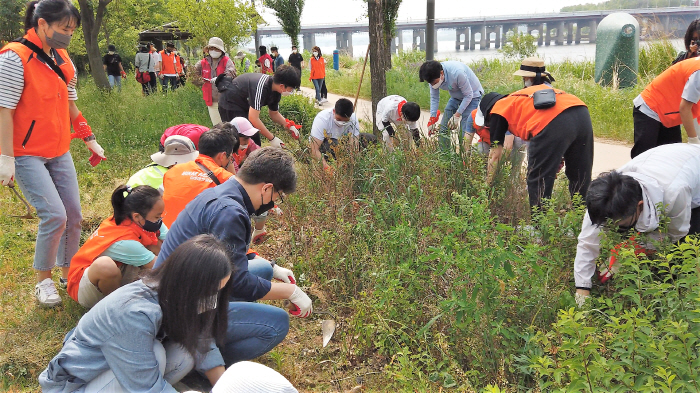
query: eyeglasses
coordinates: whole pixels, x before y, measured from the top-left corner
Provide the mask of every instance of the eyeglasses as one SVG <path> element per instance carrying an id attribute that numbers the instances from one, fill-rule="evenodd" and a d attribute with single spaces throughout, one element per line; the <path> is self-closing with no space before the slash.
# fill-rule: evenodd
<path id="1" fill-rule="evenodd" d="M 279 204 L 284 203 L 284 197 L 286 196 L 283 192 L 279 191 L 278 190 L 278 195 L 280 199 L 280 200 Z M 273 192 L 275 188 L 273 185 Z"/>

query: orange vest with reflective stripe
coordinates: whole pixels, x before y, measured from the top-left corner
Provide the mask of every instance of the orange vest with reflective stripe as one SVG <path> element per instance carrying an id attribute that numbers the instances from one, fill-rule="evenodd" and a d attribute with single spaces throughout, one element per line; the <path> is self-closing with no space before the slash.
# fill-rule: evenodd
<path id="1" fill-rule="evenodd" d="M 13 116 L 13 144 L 14 156 L 38 156 L 46 158 L 52 158 L 60 156 L 68 152 L 71 139 L 70 135 L 71 131 L 67 85 L 50 67 L 43 63 L 31 49 L 18 42 L 11 42 L 0 49 L 0 53 L 12 51 L 18 54 L 22 61 L 24 72 L 24 89 Z M 75 71 L 66 50 L 58 49 L 57 53 L 64 62 L 59 66 L 68 82 L 74 77 Z M 43 46 L 34 29 L 30 29 L 24 37 L 39 47 Z"/>
<path id="2" fill-rule="evenodd" d="M 160 52 L 162 63 L 162 67 L 160 73 L 163 74 L 178 74 L 175 63 L 177 54 L 176 56 L 173 52 L 169 54 L 164 50 Z"/>
<path id="3" fill-rule="evenodd" d="M 490 133 L 488 127 L 480 126 L 479 126 L 474 123 L 472 125 L 475 132 L 480 138 L 482 143 L 483 142 L 484 142 L 490 145 L 491 144 L 490 137 Z M 474 122 L 475 116 L 476 118 L 477 109 L 474 109 L 471 113 L 471 115 Z"/>
<path id="4" fill-rule="evenodd" d="M 155 245 L 158 241 L 157 234 L 143 230 L 140 226 L 128 219 L 117 225 L 111 216 L 102 222 L 96 231 L 92 233 L 90 237 L 72 258 L 68 275 L 67 292 L 74 300 L 78 301 L 78 294 L 79 284 L 86 268 L 90 266 L 93 262 L 113 244 L 119 241 L 131 240 L 138 241 L 145 246 Z"/>
<path id="5" fill-rule="evenodd" d="M 556 102 L 553 107 L 545 109 L 534 109 L 532 94 L 539 90 L 550 89 L 552 88 L 544 84 L 529 87 L 515 92 L 496 102 L 490 113 L 500 115 L 507 120 L 509 127 L 508 131 L 524 140 L 529 140 L 540 132 L 555 118 L 565 110 L 571 107 L 580 106 L 587 106 L 577 97 L 558 89 L 553 89 L 556 94 Z"/>
<path id="6" fill-rule="evenodd" d="M 682 124 L 679 111 L 681 100 L 681 96 L 687 82 L 692 74 L 700 69 L 700 56 L 682 61 L 670 67 L 658 76 L 642 91 L 641 95 L 647 105 L 653 111 L 659 116 L 662 124 L 666 127 L 674 127 Z M 695 103 L 692 107 L 693 118 L 700 116 L 700 106 Z"/>
<path id="7" fill-rule="evenodd" d="M 212 171 L 221 184 L 230 178 L 233 174 L 216 164 L 211 157 L 201 154 L 193 161 L 176 165 L 167 171 L 163 180 L 163 187 L 164 191 L 163 198 L 165 205 L 165 209 L 162 216 L 163 221 L 169 229 L 179 214 L 186 206 L 191 201 L 203 191 L 216 185 L 213 181 L 197 163 L 201 163 L 207 168 Z"/>

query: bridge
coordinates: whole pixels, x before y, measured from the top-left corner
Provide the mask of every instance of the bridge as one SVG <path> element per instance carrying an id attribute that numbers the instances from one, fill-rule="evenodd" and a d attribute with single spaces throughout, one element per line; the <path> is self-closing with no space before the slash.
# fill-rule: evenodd
<path id="1" fill-rule="evenodd" d="M 595 43 L 597 26 L 602 19 L 611 13 L 624 12 L 633 15 L 640 23 L 642 38 L 665 36 L 683 36 L 690 22 L 700 16 L 700 7 L 670 7 L 645 9 L 589 11 L 526 15 L 515 15 L 435 20 L 435 29 L 451 29 L 455 31 L 455 49 L 474 50 L 478 47 L 481 51 L 492 47 L 499 48 L 507 41 L 506 33 L 514 29 L 524 30 L 537 38 L 537 46 L 550 45 L 578 44 L 582 42 Z M 336 47 L 342 52 L 352 54 L 352 34 L 368 32 L 368 23 L 336 24 L 302 26 L 301 31 L 303 48 L 310 50 L 315 44 L 315 35 L 336 33 Z M 396 53 L 403 48 L 403 31 L 413 31 L 412 49 L 425 50 L 426 21 L 397 21 L 396 26 L 397 37 L 392 38 L 391 47 L 392 53 Z M 258 36 L 284 35 L 281 27 L 260 27 L 257 32 Z M 434 47 L 437 52 L 437 33 Z"/>

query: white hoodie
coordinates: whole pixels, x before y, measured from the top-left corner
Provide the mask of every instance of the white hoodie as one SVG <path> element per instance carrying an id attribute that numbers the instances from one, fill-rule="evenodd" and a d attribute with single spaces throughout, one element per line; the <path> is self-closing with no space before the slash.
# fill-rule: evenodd
<path id="1" fill-rule="evenodd" d="M 657 238 L 661 235 L 657 231 L 661 214 L 655 208 L 660 203 L 664 205 L 666 215 L 670 221 L 668 228 L 668 234 L 672 241 L 677 241 L 689 232 L 691 209 L 700 206 L 700 145 L 677 143 L 661 146 L 644 152 L 617 170 L 621 174 L 633 177 L 641 184 L 643 196 L 643 208 L 635 229 L 640 232 L 652 232 L 652 236 Z M 593 225 L 587 211 L 584 217 L 581 233 L 578 238 L 577 254 L 574 263 L 574 275 L 577 288 L 591 288 L 592 284 L 591 279 L 595 271 L 595 260 L 600 254 L 600 236 L 601 228 Z"/>

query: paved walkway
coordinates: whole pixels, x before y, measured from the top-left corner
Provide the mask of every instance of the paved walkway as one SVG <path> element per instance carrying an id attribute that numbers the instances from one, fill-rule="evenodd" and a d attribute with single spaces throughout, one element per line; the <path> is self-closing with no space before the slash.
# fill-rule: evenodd
<path id="1" fill-rule="evenodd" d="M 596 141 L 594 144 L 594 152 L 593 175 L 594 179 L 600 173 L 619 168 L 630 160 L 630 152 L 631 148 L 622 144 L 618 144 L 602 141 Z M 357 105 L 356 112 L 358 120 L 362 120 L 372 123 L 372 108 L 371 101 L 359 99 Z M 323 103 L 323 109 L 332 108 L 337 100 L 341 98 L 347 98 L 354 102 L 354 97 L 346 97 L 330 93 L 328 95 L 328 103 Z M 419 124 L 422 132 L 427 132 L 427 126 L 430 116 L 428 111 L 423 111 Z M 315 97 L 315 90 L 310 88 L 302 87 L 301 90 L 304 96 Z"/>

